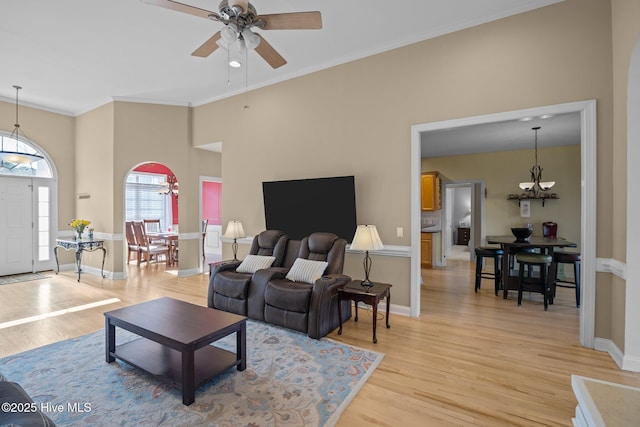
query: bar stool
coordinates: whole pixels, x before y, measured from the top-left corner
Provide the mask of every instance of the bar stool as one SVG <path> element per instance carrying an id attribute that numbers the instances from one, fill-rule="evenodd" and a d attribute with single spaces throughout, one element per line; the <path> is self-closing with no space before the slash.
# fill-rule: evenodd
<path id="1" fill-rule="evenodd" d="M 502 261 L 504 253 L 503 249 L 496 247 L 482 246 L 475 249 L 476 261 L 475 286 L 475 292 L 477 293 L 481 286 L 481 278 L 490 279 L 494 279 L 495 283 L 495 294 L 497 297 L 502 281 Z M 494 258 L 494 273 L 484 272 L 483 269 L 483 258 Z"/>
<path id="2" fill-rule="evenodd" d="M 550 281 L 548 278 L 548 269 L 552 263 L 553 258 L 551 255 L 541 254 L 517 253 L 516 258 L 519 265 L 518 306 L 521 306 L 523 293 L 525 285 L 533 286 L 539 288 L 534 290 L 526 289 L 535 292 L 539 292 L 543 294 L 544 310 L 547 312 L 551 294 Z M 539 267 L 540 271 L 540 277 L 525 276 L 524 271 L 526 265 L 528 268 Z"/>
<path id="3" fill-rule="evenodd" d="M 556 287 L 575 288 L 576 294 L 576 307 L 580 308 L 580 276 L 581 254 L 574 252 L 556 251 L 553 255 L 553 261 L 551 265 L 550 275 L 552 282 L 551 302 L 552 304 L 556 293 Z M 574 269 L 574 281 L 565 280 L 561 280 L 557 278 L 558 264 L 572 264 Z"/>

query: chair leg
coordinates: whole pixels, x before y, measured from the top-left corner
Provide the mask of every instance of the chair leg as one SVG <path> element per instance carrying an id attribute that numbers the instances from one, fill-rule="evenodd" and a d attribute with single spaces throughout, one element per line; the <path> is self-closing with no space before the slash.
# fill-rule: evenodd
<path id="1" fill-rule="evenodd" d="M 518 279 L 519 277 L 518 292 L 518 306 L 521 306 L 522 302 L 523 290 L 524 270 L 524 264 L 520 263 L 519 266 L 519 272 Z"/>
<path id="2" fill-rule="evenodd" d="M 481 276 L 483 264 L 483 257 L 481 256 L 477 256 L 476 261 L 475 283 L 475 292 L 477 293 L 481 286 Z"/>
<path id="3" fill-rule="evenodd" d="M 574 264 L 574 276 L 576 288 L 576 305 L 579 309 L 580 305 L 580 296 L 581 292 L 580 287 L 580 261 L 575 261 Z"/>
<path id="4" fill-rule="evenodd" d="M 557 269 L 558 265 L 556 261 L 552 261 L 549 271 L 549 283 L 550 287 L 549 298 L 549 304 L 553 304 L 554 303 L 554 299 L 556 295 L 556 287 L 557 273 Z"/>
<path id="5" fill-rule="evenodd" d="M 502 280 L 502 256 L 498 255 L 494 258 L 494 265 L 495 287 L 495 296 L 498 296 Z"/>
<path id="6" fill-rule="evenodd" d="M 540 278 L 542 283 L 543 289 L 543 296 L 544 310 L 547 311 L 548 309 L 549 301 L 550 287 L 549 283 L 550 277 L 548 274 L 548 265 L 540 265 Z"/>

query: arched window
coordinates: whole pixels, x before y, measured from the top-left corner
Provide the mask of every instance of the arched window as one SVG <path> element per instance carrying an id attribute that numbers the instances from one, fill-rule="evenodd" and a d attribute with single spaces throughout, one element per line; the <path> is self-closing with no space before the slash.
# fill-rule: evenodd
<path id="1" fill-rule="evenodd" d="M 19 140 L 12 137 L 8 134 L 0 132 L 0 174 L 6 175 L 39 177 L 48 178 L 52 178 L 52 170 L 46 158 L 37 161 L 32 163 L 20 163 L 12 162 L 10 156 L 2 155 L 7 152 L 34 154 L 42 156 L 42 154 L 35 144 L 29 141 Z"/>

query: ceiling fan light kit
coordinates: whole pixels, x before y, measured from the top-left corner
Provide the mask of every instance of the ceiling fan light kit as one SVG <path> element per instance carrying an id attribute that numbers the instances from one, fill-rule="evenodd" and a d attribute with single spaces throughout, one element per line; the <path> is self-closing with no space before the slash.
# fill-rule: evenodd
<path id="1" fill-rule="evenodd" d="M 170 0 L 142 0 L 146 3 L 223 23 L 225 27 L 219 31 L 192 53 L 193 56 L 207 57 L 221 46 L 220 39 L 227 43 L 230 49 L 232 45 L 238 45 L 242 48 L 254 50 L 274 69 L 286 64 L 286 60 L 260 35 L 250 30 L 254 28 L 264 30 L 322 29 L 322 19 L 319 11 L 259 15 L 253 5 L 247 1 L 241 0 L 222 0 L 218 7 L 218 13 Z"/>

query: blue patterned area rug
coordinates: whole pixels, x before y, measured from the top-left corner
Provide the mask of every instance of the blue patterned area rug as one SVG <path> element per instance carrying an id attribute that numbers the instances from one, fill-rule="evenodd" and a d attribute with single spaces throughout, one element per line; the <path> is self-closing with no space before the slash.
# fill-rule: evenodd
<path id="1" fill-rule="evenodd" d="M 189 406 L 182 405 L 181 392 L 118 360 L 110 364 L 106 363 L 104 330 L 0 359 L 0 370 L 9 380 L 20 383 L 38 405 L 60 426 L 132 426 L 136 425 L 201 426 L 332 426 L 383 358 L 383 354 L 343 344 L 329 339 L 315 340 L 299 333 L 249 320 L 247 324 L 247 370 L 240 372 L 234 368 L 205 384 L 196 391 L 195 402 Z M 235 352 L 235 333 L 214 344 L 219 347 Z M 117 345 L 138 337 L 116 327 Z"/>

